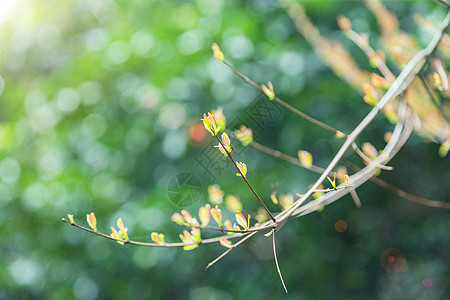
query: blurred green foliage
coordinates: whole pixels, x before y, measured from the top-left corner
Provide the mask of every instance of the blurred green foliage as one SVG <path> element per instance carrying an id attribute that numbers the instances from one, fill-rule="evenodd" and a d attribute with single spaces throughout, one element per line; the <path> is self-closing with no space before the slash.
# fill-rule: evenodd
<path id="1" fill-rule="evenodd" d="M 350 131 L 369 110 L 361 97 L 323 66 L 276 1 L 199 0 L 193 1 L 174 1 L 3 0 L 0 4 L 0 220 L 1 224 L 0 299 L 228 299 L 285 298 L 275 268 L 269 238 L 255 237 L 206 272 L 203 267 L 225 249 L 220 244 L 201 247 L 189 253 L 179 249 L 157 249 L 123 246 L 70 227 L 59 221 L 68 213 L 74 214 L 76 221 L 86 225 L 84 214 L 95 211 L 100 231 L 107 232 L 118 217 L 122 217 L 133 239 L 149 241 L 150 231 L 165 232 L 167 241 L 177 241 L 179 228 L 169 220 L 172 213 L 182 209 L 167 197 L 169 181 L 180 173 L 192 174 L 200 181 L 201 193 L 185 205 L 193 213 L 207 201 L 207 186 L 218 182 L 226 193 L 239 195 L 246 211 L 253 212 L 259 207 L 230 166 L 212 176 L 205 173 L 196 160 L 211 141 L 210 135 L 197 143 L 190 132 L 204 113 L 222 105 L 229 122 L 249 119 L 244 110 L 260 97 L 212 57 L 210 47 L 213 42 L 219 43 L 227 59 L 256 82 L 273 81 L 277 93 L 294 106 L 345 132 Z M 448 212 L 412 204 L 369 183 L 358 190 L 364 206 L 357 210 L 349 196 L 317 213 L 287 222 L 278 235 L 279 262 L 292 299 L 362 298 L 369 299 L 436 299 L 449 297 L 450 244 Z M 381 177 L 399 187 L 426 197 L 449 200 L 450 160 L 437 158 L 437 146 L 413 137 L 392 163 L 394 172 L 382 172 Z M 325 166 L 343 142 L 284 111 L 280 118 L 260 131 L 257 141 L 294 156 L 300 147 L 313 153 L 317 165 Z M 238 158 L 249 166 L 249 178 L 265 200 L 269 199 L 272 184 L 279 183 L 278 190 L 284 193 L 304 192 L 317 175 L 246 148 Z M 361 3 L 354 1 L 324 1 L 303 1 L 309 15 L 326 36 L 342 41 L 361 63 L 368 67 L 364 57 L 337 29 L 335 16 L 342 13 L 352 19 L 355 29 L 368 33 L 376 48 L 380 44 L 374 19 Z M 439 21 L 446 10 L 432 1 L 391 1 L 388 6 L 400 17 L 401 26 L 425 42 L 430 38 L 413 24 L 412 15 L 417 12 Z M 407 271 L 388 274 L 379 263 L 382 253 L 389 248 L 399 248 L 406 257 Z M 383 133 L 393 127 L 381 116 L 359 139 L 381 146 Z M 347 221 L 348 229 L 344 233 L 335 232 L 335 222 L 340 219 Z M 424 288 L 426 278 L 433 280 L 430 288 Z"/>

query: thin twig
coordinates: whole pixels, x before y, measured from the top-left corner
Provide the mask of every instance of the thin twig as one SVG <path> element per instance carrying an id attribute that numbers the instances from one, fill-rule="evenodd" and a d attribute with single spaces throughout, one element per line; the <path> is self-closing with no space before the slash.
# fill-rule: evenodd
<path id="1" fill-rule="evenodd" d="M 251 233 L 240 240 L 236 244 L 232 245 L 232 248 L 230 248 L 223 253 L 215 259 L 208 264 L 205 268 L 206 271 L 208 269 L 221 259 L 238 246 L 251 237 L 256 234 L 256 232 L 252 232 L 254 233 Z"/>
<path id="2" fill-rule="evenodd" d="M 284 289 L 287 294 L 288 292 L 284 281 L 282 275 L 279 265 L 277 257 L 276 248 L 275 234 L 276 230 L 274 230 L 272 234 L 273 247 L 274 257 L 275 262 L 278 274 L 282 283 Z"/>
<path id="3" fill-rule="evenodd" d="M 393 170 L 393 167 L 384 165 L 382 164 L 377 163 L 365 155 L 359 148 L 356 143 L 352 143 L 352 147 L 355 151 L 362 159 L 368 163 L 372 163 L 374 162 L 377 166 L 378 168 L 386 170 Z"/>
<path id="4" fill-rule="evenodd" d="M 254 141 L 249 145 L 254 147 L 254 148 L 274 157 L 282 159 L 293 164 L 312 171 L 319 174 L 323 173 L 326 169 L 313 165 L 310 169 L 304 166 L 295 158 L 276 150 L 270 148 Z M 389 189 L 399 196 L 407 200 L 427 206 L 443 208 L 448 209 L 447 203 L 434 200 L 431 200 L 411 194 L 405 191 L 391 185 Z M 368 179 L 381 187 L 388 189 L 387 188 L 388 183 L 383 181 L 377 177 L 372 177 Z M 358 197 L 355 189 L 351 189 L 350 193 L 353 198 L 357 207 L 361 207 L 361 202 Z M 352 163 L 344 159 L 341 161 L 348 166 L 356 172 L 360 171 L 361 169 Z M 333 172 L 331 172 L 327 175 L 329 175 Z M 313 191 L 317 192 L 318 190 Z"/>
<path id="5" fill-rule="evenodd" d="M 379 102 L 366 116 L 350 134 L 343 145 L 328 166 L 325 171 L 316 182 L 304 196 L 292 205 L 288 212 L 276 220 L 285 221 L 293 214 L 296 209 L 300 207 L 300 201 L 310 197 L 315 189 L 324 181 L 327 175 L 336 165 L 343 156 L 347 150 L 359 135 L 374 119 L 383 107 L 394 97 L 404 92 L 411 83 L 416 75 L 420 72 L 425 63 L 425 61 L 429 56 L 433 54 L 443 35 L 450 23 L 450 14 L 449 12 L 441 24 L 438 31 L 434 36 L 426 48 L 418 52 L 408 63 Z"/>
<path id="6" fill-rule="evenodd" d="M 266 211 L 273 222 L 276 223 L 276 221 L 274 217 L 259 196 L 245 176 L 241 171 L 232 157 L 231 153 L 227 150 L 225 146 L 216 134 L 215 136 L 214 136 L 226 152 L 228 157 L 231 161 L 241 176 L 244 181 L 253 193 L 261 205 Z"/>
<path id="7" fill-rule="evenodd" d="M 382 187 L 407 200 L 413 202 L 426 206 L 433 207 L 437 208 L 450 209 L 450 203 L 443 202 L 434 200 L 431 200 L 415 195 L 409 193 L 386 182 L 378 177 L 373 177 L 369 180 Z M 359 167 L 348 161 L 344 160 L 343 162 L 350 168 L 354 171 L 357 172 L 361 170 Z"/>
<path id="8" fill-rule="evenodd" d="M 140 242 L 131 240 L 125 241 L 127 240 L 118 239 L 111 237 L 111 236 L 98 231 L 95 231 L 86 227 L 80 225 L 76 223 L 72 223 L 66 219 L 62 219 L 62 221 L 70 225 L 91 233 L 108 239 L 126 244 L 142 246 L 151 247 L 164 247 L 168 248 L 175 247 L 182 247 L 190 245 L 198 244 L 199 245 L 220 242 L 222 237 L 218 237 L 201 240 L 200 242 L 192 243 L 168 243 L 160 244 L 154 243 Z M 237 234 L 233 235 L 227 236 L 227 238 L 236 238 L 242 236 L 242 234 Z"/>
<path id="9" fill-rule="evenodd" d="M 355 189 L 351 189 L 353 190 L 350 190 L 350 194 L 357 208 L 360 208 L 362 205 L 357 193 Z M 373 176 L 372 178 L 369 180 L 372 180 Z"/>
<path id="10" fill-rule="evenodd" d="M 277 96 L 275 96 L 274 101 L 281 105 L 295 114 L 304 119 L 320 127 L 333 133 L 337 136 L 342 137 L 347 137 L 343 132 L 336 129 L 302 112 L 288 104 L 281 99 Z M 263 93 L 262 88 L 248 77 L 243 74 L 236 69 L 229 63 L 226 60 L 222 62 L 234 73 L 239 77 L 245 82 L 252 86 L 259 91 Z"/>
<path id="11" fill-rule="evenodd" d="M 449 8 L 450 8 L 450 3 L 444 0 L 437 0 L 440 2 Z"/>
<path id="12" fill-rule="evenodd" d="M 376 55 L 376 53 L 374 49 L 367 43 L 367 41 L 356 32 L 351 29 L 343 33 L 358 46 L 366 55 L 369 59 L 375 55 Z M 395 76 L 394 75 L 390 70 L 382 59 L 378 57 L 379 58 L 375 61 L 377 67 L 389 83 L 393 82 L 395 80 Z"/>

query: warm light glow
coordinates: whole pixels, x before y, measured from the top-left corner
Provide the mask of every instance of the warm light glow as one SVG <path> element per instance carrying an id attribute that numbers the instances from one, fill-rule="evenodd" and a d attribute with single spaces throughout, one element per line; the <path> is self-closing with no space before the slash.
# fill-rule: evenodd
<path id="1" fill-rule="evenodd" d="M 347 222 L 343 220 L 338 220 L 337 222 L 336 220 L 335 226 L 335 230 L 338 232 L 342 233 L 346 231 L 347 229 Z"/>
<path id="2" fill-rule="evenodd" d="M 396 248 L 389 248 L 383 252 L 381 256 L 380 262 L 383 268 L 386 272 L 391 273 L 403 272 L 407 270 L 408 265 L 404 253 L 400 250 Z"/>
<path id="3" fill-rule="evenodd" d="M 202 124 L 198 123 L 194 124 L 189 128 L 189 135 L 192 140 L 196 142 L 200 142 L 201 141 L 205 138 L 207 133 Z"/>

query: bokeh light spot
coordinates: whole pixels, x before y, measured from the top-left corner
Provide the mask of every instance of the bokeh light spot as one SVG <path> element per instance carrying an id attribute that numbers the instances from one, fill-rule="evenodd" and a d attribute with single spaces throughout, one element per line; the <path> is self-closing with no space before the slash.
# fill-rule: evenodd
<path id="1" fill-rule="evenodd" d="M 196 142 L 200 142 L 201 141 L 206 137 L 206 133 L 207 133 L 202 124 L 196 123 L 189 128 L 189 135 L 192 140 Z"/>
<path id="2" fill-rule="evenodd" d="M 145 56 L 153 46 L 154 44 L 154 40 L 152 36 L 142 31 L 138 31 L 131 36 L 129 45 L 134 54 L 141 56 Z"/>
<path id="3" fill-rule="evenodd" d="M 15 183 L 19 177 L 21 172 L 21 169 L 19 164 L 15 159 L 11 158 L 4 158 L 0 163 L 0 176 L 3 182 L 8 183 Z"/>
<path id="4" fill-rule="evenodd" d="M 73 89 L 69 88 L 63 88 L 58 94 L 56 101 L 56 106 L 60 111 L 65 112 L 71 112 L 78 108 L 80 102 L 80 98 L 78 92 Z"/>
<path id="5" fill-rule="evenodd" d="M 198 30 L 193 30 L 184 33 L 179 36 L 177 40 L 177 47 L 179 52 L 183 54 L 188 55 L 193 54 L 202 49 L 204 43 L 203 40 L 203 34 Z"/>
<path id="6" fill-rule="evenodd" d="M 154 92 L 147 92 L 141 95 L 141 106 L 147 109 L 151 109 L 157 106 L 159 99 L 158 95 Z"/>
<path id="7" fill-rule="evenodd" d="M 347 230 L 347 226 L 348 226 L 346 221 L 342 220 L 339 220 L 335 222 L 335 229 L 336 231 L 341 233 L 346 231 Z"/>
<path id="8" fill-rule="evenodd" d="M 122 64 L 128 60 L 131 54 L 128 46 L 126 42 L 121 41 L 117 41 L 112 44 L 111 45 L 107 50 L 106 53 L 106 57 L 108 62 L 113 65 L 117 65 Z"/>
<path id="9" fill-rule="evenodd" d="M 423 286 L 426 288 L 431 288 L 432 286 L 432 280 L 429 278 L 425 278 L 422 282 Z"/>
<path id="10" fill-rule="evenodd" d="M 408 265 L 404 253 L 400 250 L 396 248 L 389 248 L 383 252 L 381 256 L 380 261 L 381 265 L 386 272 L 390 273 L 394 273 L 403 272 L 407 270 Z"/>
<path id="11" fill-rule="evenodd" d="M 162 107 L 160 113 L 159 117 L 161 124 L 165 127 L 169 129 L 176 129 L 182 126 L 186 120 L 186 112 L 183 106 L 180 104 L 174 102 L 166 104 Z"/>

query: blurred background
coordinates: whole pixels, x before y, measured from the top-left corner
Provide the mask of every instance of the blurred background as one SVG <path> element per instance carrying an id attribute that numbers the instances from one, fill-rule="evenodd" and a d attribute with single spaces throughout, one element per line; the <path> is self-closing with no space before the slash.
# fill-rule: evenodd
<path id="1" fill-rule="evenodd" d="M 151 231 L 165 232 L 167 241 L 177 241 L 182 228 L 170 221 L 171 214 L 185 208 L 193 214 L 208 201 L 208 186 L 218 183 L 225 194 L 239 196 L 246 212 L 254 214 L 259 206 L 230 165 L 211 156 L 212 139 L 199 124 L 203 113 L 223 107 L 229 129 L 237 129 L 243 123 L 253 128 L 256 141 L 295 157 L 299 148 L 311 152 L 317 165 L 325 167 L 343 143 L 327 132 L 313 126 L 275 105 L 263 106 L 269 102 L 212 57 L 211 44 L 217 41 L 229 62 L 257 82 L 272 81 L 278 95 L 297 108 L 345 132 L 351 131 L 370 109 L 359 94 L 325 67 L 277 1 L 198 0 L 176 1 L 1 0 L 0 5 L 0 202 L 0 299 L 250 299 L 261 298 L 320 299 L 362 298 L 369 299 L 442 299 L 450 297 L 450 243 L 448 211 L 421 206 L 402 199 L 369 182 L 357 190 L 363 205 L 358 210 L 348 195 L 321 211 L 288 222 L 277 235 L 279 262 L 290 294 L 284 293 L 275 268 L 270 239 L 256 236 L 205 272 L 205 266 L 226 249 L 219 244 L 208 245 L 191 251 L 124 246 L 77 229 L 60 222 L 70 212 L 78 223 L 86 225 L 85 213 L 96 212 L 99 230 L 107 233 L 118 217 L 122 217 L 132 239 L 149 242 Z M 443 201 L 449 201 L 450 161 L 438 156 L 439 145 L 426 142 L 414 134 L 391 164 L 395 171 L 381 173 L 380 177 L 398 187 L 421 196 Z M 239 150 L 236 159 L 248 163 L 248 178 L 272 210 L 278 211 L 269 199 L 274 184 L 280 194 L 305 192 L 318 175 L 268 156 L 250 147 Z M 341 41 L 362 65 L 373 72 L 363 55 L 338 29 L 335 16 L 343 13 L 352 20 L 355 30 L 366 33 L 376 49 L 381 45 L 375 19 L 360 1 L 303 1 L 308 14 L 326 37 Z M 413 15 L 419 13 L 439 23 L 447 11 L 434 1 L 388 1 L 385 5 L 399 17 L 400 25 L 424 46 L 432 36 L 414 24 Z M 359 142 L 371 141 L 379 150 L 383 144 L 383 134 L 394 127 L 382 115 L 360 137 Z M 399 268 L 388 268 L 386 262 L 391 256 L 403 259 Z M 184 179 L 196 190 L 179 188 Z M 347 158 L 363 166 L 357 157 L 349 153 Z"/>

